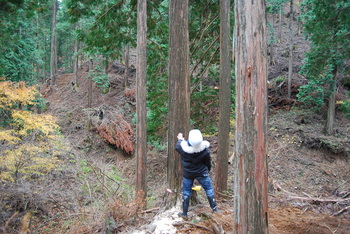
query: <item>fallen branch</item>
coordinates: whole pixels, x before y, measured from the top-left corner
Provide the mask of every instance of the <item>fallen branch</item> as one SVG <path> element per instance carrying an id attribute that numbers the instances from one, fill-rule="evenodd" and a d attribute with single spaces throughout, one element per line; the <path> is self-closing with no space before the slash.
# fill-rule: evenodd
<path id="1" fill-rule="evenodd" d="M 223 197 L 225 197 L 232 200 L 234 197 L 234 196 L 222 193 L 217 191 L 216 193 L 220 196 Z"/>
<path id="2" fill-rule="evenodd" d="M 208 227 L 193 223 L 185 221 L 181 222 L 178 222 L 173 224 L 173 226 L 178 226 L 186 224 L 201 228 L 205 229 L 205 230 L 215 233 L 212 229 L 208 228 Z"/>
<path id="3" fill-rule="evenodd" d="M 331 231 L 332 234 L 336 233 L 337 232 L 340 225 L 340 223 L 338 226 L 336 230 L 334 232 L 330 227 L 329 228 L 327 224 L 324 224 L 324 225 L 327 229 Z"/>
<path id="4" fill-rule="evenodd" d="M 346 199 L 340 199 L 324 198 L 326 199 L 321 198 L 317 198 L 309 196 L 308 197 L 292 196 L 288 196 L 293 199 L 298 199 L 306 201 L 310 201 L 326 203 L 334 203 L 345 202 L 350 201 L 350 198 Z"/>
<path id="5" fill-rule="evenodd" d="M 350 206 L 348 206 L 344 208 L 337 212 L 332 215 L 337 216 L 346 211 L 350 209 Z"/>
<path id="6" fill-rule="evenodd" d="M 276 187 L 279 191 L 283 191 L 284 193 L 288 194 L 289 198 L 294 199 L 298 199 L 306 201 L 310 201 L 326 203 L 331 203 L 346 202 L 350 201 L 350 198 L 343 199 L 331 198 L 319 198 L 313 197 L 310 195 L 304 192 L 303 194 L 308 197 L 301 197 L 294 193 L 292 193 L 282 188 L 278 183 L 274 182 L 274 187 Z"/>
<path id="7" fill-rule="evenodd" d="M 223 228 L 217 220 L 213 217 L 212 220 L 213 220 L 212 224 L 215 234 L 224 234 L 225 232 Z"/>
<path id="8" fill-rule="evenodd" d="M 223 230 L 222 226 L 219 225 L 213 222 L 212 224 L 214 231 L 215 234 L 224 234 L 224 230 Z"/>
<path id="9" fill-rule="evenodd" d="M 142 211 L 141 214 L 148 213 L 152 213 L 150 212 L 156 211 L 160 209 L 160 207 L 157 207 L 147 210 Z"/>
<path id="10" fill-rule="evenodd" d="M 288 191 L 282 188 L 281 185 L 280 186 L 277 182 L 273 181 L 273 185 L 276 189 L 277 188 L 278 191 L 281 191 L 289 195 L 290 197 L 292 195 L 293 196 L 297 194 Z"/>
<path id="11" fill-rule="evenodd" d="M 346 198 L 350 196 L 350 189 L 349 191 L 344 193 L 344 195 L 342 195 L 342 198 Z"/>
<path id="12" fill-rule="evenodd" d="M 7 228 L 8 228 L 9 224 L 11 221 L 11 220 L 15 218 L 19 213 L 17 210 L 6 222 L 4 228 L 5 232 Z"/>

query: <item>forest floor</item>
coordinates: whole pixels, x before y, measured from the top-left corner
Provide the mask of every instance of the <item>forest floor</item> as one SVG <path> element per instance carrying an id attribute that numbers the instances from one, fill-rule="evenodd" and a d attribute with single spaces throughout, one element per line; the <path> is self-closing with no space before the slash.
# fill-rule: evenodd
<path id="1" fill-rule="evenodd" d="M 279 110 L 269 116 L 268 143 L 269 203 L 269 225 L 270 233 L 350 233 L 350 209 L 345 208 L 350 205 L 350 168 L 349 164 L 350 126 L 350 120 L 343 118 L 342 113 L 337 113 L 336 124 L 337 134 L 333 136 L 322 135 L 322 129 L 325 121 L 323 116 L 294 106 L 289 110 Z M 166 157 L 165 152 L 154 150 L 150 146 L 148 156 L 148 169 L 149 173 L 148 184 L 150 196 L 154 198 L 148 212 L 140 213 L 135 217 L 128 217 L 115 226 L 120 233 L 185 233 L 212 233 L 213 225 L 221 227 L 229 234 L 233 229 L 233 195 L 234 191 L 230 191 L 226 197 L 218 200 L 219 209 L 223 212 L 216 214 L 211 214 L 203 191 L 198 192 L 200 204 L 192 205 L 189 213 L 190 221 L 185 221 L 177 217 L 180 207 L 160 212 L 166 188 Z M 72 74 L 63 75 L 58 78 L 56 88 L 47 98 L 50 104 L 49 112 L 57 117 L 63 132 L 77 151 L 85 147 L 91 132 L 84 131 L 87 120 L 83 110 L 87 105 L 87 82 L 84 83 L 86 72 L 81 71 L 79 91 L 74 91 L 71 84 Z M 126 178 L 135 178 L 135 156 L 128 156 L 116 149 L 112 150 L 97 136 L 92 136 L 93 140 L 88 143 L 91 148 L 90 156 L 102 160 L 113 161 Z M 130 114 L 135 107 L 124 94 L 124 88 L 115 88 L 107 94 L 101 96 L 101 90 L 94 86 L 93 97 L 93 105 L 96 110 L 105 105 L 120 111 L 119 107 L 125 107 L 124 112 Z M 216 137 L 210 137 L 212 156 L 215 170 L 215 165 L 217 146 Z M 233 166 L 229 163 L 229 187 L 233 188 Z M 332 152 L 333 148 L 328 147 L 333 144 L 337 144 L 338 153 Z M 342 209 L 346 210 L 337 215 Z"/>
<path id="2" fill-rule="evenodd" d="M 337 132 L 331 136 L 323 135 L 323 128 L 325 121 L 325 112 L 317 113 L 300 108 L 295 98 L 296 88 L 304 81 L 296 74 L 293 83 L 294 97 L 292 101 L 286 99 L 286 84 L 269 82 L 269 91 L 268 159 L 269 195 L 269 233 L 350 233 L 350 122 L 337 110 L 335 127 Z M 135 156 L 128 156 L 120 150 L 109 146 L 88 126 L 90 121 L 86 113 L 103 109 L 121 113 L 131 125 L 135 110 L 135 101 L 123 89 L 123 65 L 115 63 L 108 72 L 112 85 L 106 95 L 97 86 L 93 86 L 92 108 L 87 108 L 88 84 L 86 77 L 88 73 L 83 67 L 79 73 L 79 87 L 75 90 L 72 85 L 73 74 L 62 74 L 57 79 L 57 85 L 49 89 L 43 86 L 42 91 L 49 105 L 47 112 L 57 117 L 60 126 L 65 137 L 73 147 L 75 155 L 87 154 L 90 160 L 94 159 L 103 162 L 114 164 L 131 186 L 134 184 L 136 165 Z M 51 233 L 53 229 L 57 233 L 177 233 L 213 233 L 221 229 L 228 233 L 233 233 L 233 165 L 229 162 L 229 193 L 217 201 L 221 212 L 212 215 L 203 190 L 198 192 L 199 203 L 190 205 L 188 222 L 176 216 L 181 207 L 174 207 L 168 210 L 162 209 L 166 192 L 166 152 L 148 146 L 148 205 L 147 210 L 132 212 L 132 204 L 124 205 L 130 213 L 112 225 L 113 232 L 105 232 L 110 226 L 103 217 L 103 223 L 85 217 L 84 228 L 77 229 L 73 227 L 62 229 L 62 223 L 39 233 Z M 277 46 L 275 64 L 269 67 L 269 80 L 286 76 L 288 63 L 284 48 L 288 48 L 285 44 Z M 297 74 L 304 53 L 308 48 L 302 36 L 296 36 L 296 61 L 294 65 Z M 207 138 L 211 144 L 212 157 L 215 171 L 217 140 L 215 136 Z M 131 90 L 135 84 L 135 76 L 133 72 L 129 78 Z M 231 153 L 235 149 L 232 138 Z M 62 219 L 68 219 L 62 212 Z M 84 149 L 89 148 L 88 153 Z"/>

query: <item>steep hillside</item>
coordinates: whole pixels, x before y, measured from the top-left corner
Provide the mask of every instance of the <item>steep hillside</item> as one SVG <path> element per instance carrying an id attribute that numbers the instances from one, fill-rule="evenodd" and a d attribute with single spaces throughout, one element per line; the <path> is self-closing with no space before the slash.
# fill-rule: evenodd
<path id="1" fill-rule="evenodd" d="M 295 104 L 287 104 L 288 110 L 277 108 L 269 117 L 269 212 L 271 233 L 280 233 L 284 231 L 288 233 L 327 233 L 331 230 L 346 233 L 350 231 L 349 195 L 350 191 L 349 143 L 350 127 L 349 120 L 344 119 L 338 112 L 336 124 L 338 130 L 336 136 L 327 136 L 322 134 L 324 116 L 303 110 Z M 47 111 L 57 117 L 63 133 L 73 147 L 72 151 L 77 157 L 98 160 L 100 164 L 114 164 L 132 187 L 135 176 L 135 156 L 126 154 L 121 150 L 106 143 L 97 133 L 95 128 L 91 125 L 101 110 L 113 112 L 121 114 L 128 123 L 134 127 L 131 121 L 135 112 L 135 103 L 133 98 L 125 94 L 122 84 L 123 74 L 116 74 L 112 68 L 109 74 L 116 85 L 112 86 L 107 94 L 102 94 L 102 90 L 94 85 L 92 107 L 87 109 L 87 90 L 88 82 L 86 78 L 87 72 L 80 70 L 80 84 L 78 89 L 74 89 L 71 83 L 73 78 L 72 74 L 65 74 L 60 76 L 57 81 L 57 85 L 45 97 L 50 104 Z M 149 175 L 148 180 L 150 203 L 148 212 L 140 213 L 135 217 L 136 211 L 124 216 L 114 228 L 124 233 L 153 229 L 155 233 L 163 233 L 158 228 L 178 230 L 182 233 L 192 233 L 196 230 L 201 233 L 205 233 L 202 225 L 210 229 L 215 222 L 228 232 L 233 229 L 231 221 L 233 208 L 232 199 L 233 190 L 226 198 L 219 201 L 222 213 L 211 215 L 202 191 L 198 193 L 201 203 L 190 207 L 190 218 L 196 220 L 196 224 L 189 224 L 176 217 L 177 210 L 158 213 L 166 188 L 166 153 L 149 147 L 148 164 Z M 211 148 L 214 165 L 218 146 L 215 137 L 210 137 Z M 229 186 L 233 183 L 233 168 L 230 163 Z M 130 76 L 132 90 L 134 78 Z M 171 225 L 177 220 L 177 225 Z M 272 86 L 270 91 L 277 88 Z M 338 152 L 333 151 L 338 148 Z"/>
<path id="2" fill-rule="evenodd" d="M 190 221 L 185 221 L 176 216 L 180 207 L 165 211 L 161 209 L 166 189 L 166 153 L 150 146 L 148 152 L 148 206 L 146 211 L 138 210 L 134 199 L 133 188 L 136 164 L 135 155 L 125 153 L 117 147 L 110 144 L 98 134 L 98 128 L 105 118 L 113 119 L 117 115 L 123 118 L 113 122 L 116 125 L 124 120 L 131 128 L 135 127 L 132 122 L 135 112 L 134 86 L 135 82 L 134 72 L 129 78 L 130 89 L 125 90 L 123 86 L 123 76 L 125 68 L 120 64 L 116 63 L 111 66 L 108 75 L 112 85 L 106 94 L 94 84 L 91 108 L 88 108 L 88 82 L 86 69 L 79 70 L 79 86 L 76 90 L 72 85 L 73 74 L 64 74 L 59 76 L 55 87 L 41 87 L 49 105 L 47 111 L 56 117 L 64 135 L 72 148 L 71 153 L 78 164 L 87 161 L 96 174 L 82 184 L 77 183 L 77 178 L 81 176 L 81 172 L 71 172 L 70 190 L 77 189 L 76 194 L 82 192 L 78 186 L 92 185 L 99 177 L 98 171 L 103 172 L 106 167 L 114 167 L 122 188 L 115 192 L 118 196 L 112 197 L 116 201 L 112 204 L 106 202 L 104 209 L 96 209 L 92 192 L 88 187 L 89 194 L 71 196 L 78 201 L 71 214 L 61 205 L 64 201 L 57 201 L 58 205 L 50 211 L 57 210 L 62 215 L 54 228 L 50 228 L 45 232 L 44 228 L 50 225 L 35 227 L 42 233 L 49 233 L 55 230 L 60 233 L 97 233 L 109 230 L 122 233 L 202 233 L 212 233 L 215 228 L 221 228 L 228 233 L 232 232 L 233 202 L 233 166 L 229 163 L 229 192 L 225 199 L 221 199 L 217 202 L 222 213 L 211 215 L 203 190 L 198 193 L 199 203 L 190 206 Z M 301 108 L 295 98 L 299 86 L 306 80 L 297 74 L 305 52 L 310 48 L 302 35 L 295 35 L 296 44 L 292 100 L 286 98 L 286 83 L 288 59 L 286 55 L 288 44 L 284 41 L 276 44 L 274 63 L 269 68 L 269 126 L 268 133 L 269 213 L 270 233 L 350 233 L 350 161 L 350 122 L 337 110 L 336 121 L 336 134 L 332 136 L 322 134 L 325 121 L 323 112 L 318 114 Z M 215 171 L 216 154 L 218 146 L 216 136 L 209 137 Z M 65 219 L 71 220 L 70 224 L 63 223 Z M 234 144 L 233 138 L 231 148 L 233 154 Z M 210 177 L 215 181 L 213 172 Z M 285 26 L 283 33 L 287 34 Z"/>

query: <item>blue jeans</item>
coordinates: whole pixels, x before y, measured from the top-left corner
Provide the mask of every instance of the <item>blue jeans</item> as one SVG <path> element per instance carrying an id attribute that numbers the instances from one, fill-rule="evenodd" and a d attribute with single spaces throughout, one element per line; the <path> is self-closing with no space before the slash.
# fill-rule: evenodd
<path id="1" fill-rule="evenodd" d="M 208 175 L 204 175 L 206 176 L 203 176 L 195 178 L 198 181 L 205 191 L 207 196 L 211 197 L 214 196 L 214 189 L 212 186 L 210 178 Z M 194 180 L 195 179 L 190 179 L 183 177 L 182 189 L 182 193 L 185 198 L 187 196 L 190 197 L 192 193 L 192 188 Z"/>

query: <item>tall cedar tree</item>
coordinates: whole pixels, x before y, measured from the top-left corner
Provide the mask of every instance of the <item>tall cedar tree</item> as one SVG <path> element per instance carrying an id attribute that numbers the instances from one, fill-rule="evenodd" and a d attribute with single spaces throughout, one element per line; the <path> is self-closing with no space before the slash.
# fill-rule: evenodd
<path id="1" fill-rule="evenodd" d="M 231 78 L 230 43 L 230 0 L 221 0 L 220 3 L 220 72 L 220 82 L 219 105 L 219 120 L 218 143 L 220 147 L 218 147 L 217 159 L 216 178 L 216 190 L 219 195 L 224 192 L 227 188 L 228 164 L 229 145 L 230 139 L 229 135 L 230 131 L 231 89 Z"/>
<path id="2" fill-rule="evenodd" d="M 235 15 L 234 47 L 236 64 L 235 68 L 236 80 L 236 154 L 234 160 L 234 233 L 268 233 L 267 164 L 267 143 L 266 139 L 267 133 L 267 57 L 265 0 L 236 0 L 234 5 Z"/>
<path id="3" fill-rule="evenodd" d="M 188 0 L 184 0 L 180 1 L 176 0 L 170 0 L 169 3 L 169 76 L 168 80 L 169 102 L 169 117 L 168 140 L 167 178 L 170 189 L 176 192 L 175 199 L 169 202 L 170 206 L 176 203 L 181 186 L 181 168 L 180 157 L 175 151 L 175 145 L 177 141 L 176 135 L 180 132 L 186 135 L 189 131 L 190 121 L 190 93 L 189 70 L 189 42 L 188 19 Z"/>
<path id="4" fill-rule="evenodd" d="M 138 4 L 137 11 L 138 9 L 137 24 L 137 61 L 136 68 L 137 66 L 136 81 L 136 102 L 137 120 L 136 139 L 137 143 L 136 145 L 137 167 L 136 192 L 138 197 L 142 199 L 143 208 L 145 208 L 145 201 L 147 190 L 146 177 L 147 179 L 147 130 L 146 115 L 147 117 L 146 106 L 146 43 L 147 21 L 147 10 L 146 0 L 138 0 Z"/>
<path id="5" fill-rule="evenodd" d="M 56 42 L 57 44 L 56 33 L 57 16 L 57 12 L 58 4 L 57 0 L 53 0 L 52 22 L 51 33 L 51 45 L 50 64 L 50 85 L 55 85 L 55 78 L 57 67 L 57 49 Z"/>

